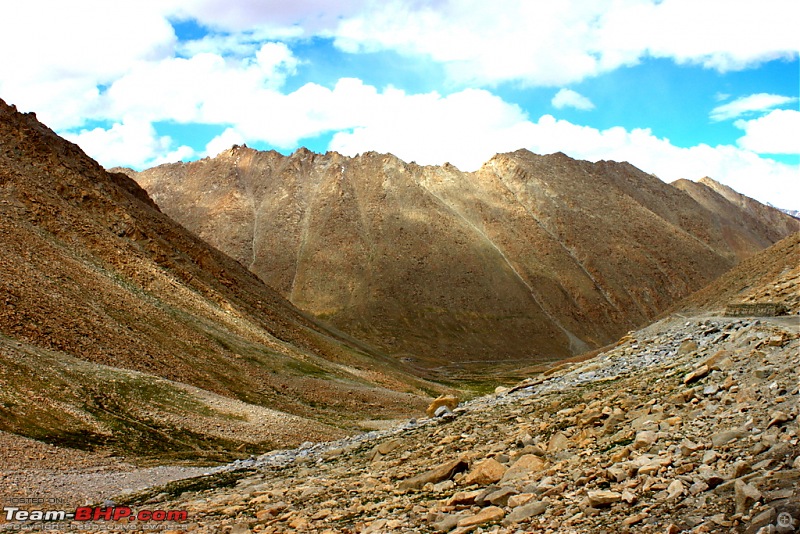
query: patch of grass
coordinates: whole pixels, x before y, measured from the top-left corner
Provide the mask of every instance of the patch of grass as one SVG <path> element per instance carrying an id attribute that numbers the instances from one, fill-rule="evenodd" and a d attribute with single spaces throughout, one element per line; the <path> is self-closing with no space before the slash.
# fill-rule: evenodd
<path id="1" fill-rule="evenodd" d="M 329 373 L 320 367 L 314 365 L 300 360 L 289 360 L 283 365 L 288 369 L 301 376 L 324 378 L 330 377 Z"/>
<path id="2" fill-rule="evenodd" d="M 210 489 L 217 489 L 235 486 L 240 480 L 255 473 L 256 469 L 244 469 L 236 471 L 223 472 L 205 476 L 189 478 L 175 481 L 169 483 L 116 497 L 112 499 L 117 506 L 122 505 L 127 506 L 144 504 L 158 496 L 166 494 L 168 499 L 174 499 L 186 492 L 198 492 Z"/>

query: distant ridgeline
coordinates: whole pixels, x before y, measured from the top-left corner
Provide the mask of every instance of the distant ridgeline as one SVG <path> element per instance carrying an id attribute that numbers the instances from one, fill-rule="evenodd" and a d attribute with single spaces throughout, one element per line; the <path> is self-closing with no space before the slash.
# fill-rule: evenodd
<path id="1" fill-rule="evenodd" d="M 784 304 L 778 303 L 763 302 L 761 303 L 745 303 L 729 304 L 726 306 L 725 315 L 734 317 L 753 316 L 775 316 L 786 315 L 788 311 Z"/>

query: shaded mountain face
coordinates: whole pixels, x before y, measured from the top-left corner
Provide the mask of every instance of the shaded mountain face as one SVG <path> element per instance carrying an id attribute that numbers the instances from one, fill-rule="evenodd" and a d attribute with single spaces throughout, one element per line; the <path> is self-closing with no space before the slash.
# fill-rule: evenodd
<path id="1" fill-rule="evenodd" d="M 702 289 L 692 294 L 675 305 L 671 311 L 677 311 L 693 313 L 701 311 L 722 313 L 728 304 L 745 304 L 766 303 L 783 304 L 790 315 L 800 314 L 800 250 L 800 231 L 785 238 L 768 248 L 746 259 Z"/>
<path id="2" fill-rule="evenodd" d="M 751 228 L 737 222 L 743 208 L 729 201 L 707 207 L 688 194 L 626 163 L 576 161 L 564 155 L 537 156 L 527 151 L 498 155 L 473 174 L 448 166 L 426 167 L 405 163 L 393 156 L 369 153 L 351 159 L 335 153 L 320 155 L 302 149 L 290 156 L 236 146 L 212 159 L 161 166 L 138 173 L 128 171 L 165 212 L 242 263 L 297 306 L 423 370 L 469 376 L 468 372 L 563 358 L 605 344 L 652 317 L 678 299 L 710 282 L 743 258 L 767 246 L 783 234 L 755 224 Z M 719 212 L 735 214 L 724 219 Z"/>
<path id="3" fill-rule="evenodd" d="M 108 173 L 72 144 L 58 137 L 31 114 L 21 114 L 0 100 L 0 425 L 0 429 L 54 442 L 86 447 L 108 445 L 118 451 L 146 454 L 189 453 L 196 458 L 211 450 L 260 450 L 342 435 L 342 427 L 356 427 L 359 417 L 388 417 L 411 413 L 427 404 L 420 394 L 437 388 L 403 373 L 393 359 L 306 316 L 241 265 L 166 217 L 135 182 L 123 174 Z"/>

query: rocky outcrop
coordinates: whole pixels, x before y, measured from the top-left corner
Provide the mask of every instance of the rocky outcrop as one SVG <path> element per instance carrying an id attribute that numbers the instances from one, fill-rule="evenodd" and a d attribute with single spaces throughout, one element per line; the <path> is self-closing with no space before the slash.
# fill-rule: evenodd
<path id="1" fill-rule="evenodd" d="M 140 173 L 129 171 L 166 213 L 241 262 L 297 306 L 405 361 L 409 369 L 438 376 L 482 377 L 488 367 L 556 360 L 607 344 L 626 331 L 644 323 L 682 297 L 703 286 L 741 260 L 782 237 L 799 222 L 771 208 L 756 212 L 715 193 L 714 203 L 705 202 L 626 163 L 576 161 L 564 155 L 537 156 L 525 150 L 496 156 L 475 173 L 464 173 L 452 166 L 426 167 L 406 163 L 390 155 L 367 153 L 351 159 L 336 153 L 314 154 L 302 148 L 290 156 L 235 146 L 212 159 L 159 166 Z M 769 224 L 760 218 L 769 212 Z"/>

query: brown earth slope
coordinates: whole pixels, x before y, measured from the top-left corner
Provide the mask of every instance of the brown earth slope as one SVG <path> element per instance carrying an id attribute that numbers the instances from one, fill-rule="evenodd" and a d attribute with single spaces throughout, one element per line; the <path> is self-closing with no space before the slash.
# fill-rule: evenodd
<path id="1" fill-rule="evenodd" d="M 796 316 L 800 313 L 800 232 L 790 235 L 764 251 L 745 260 L 701 290 L 694 293 L 674 306 L 672 311 L 686 311 L 692 313 L 700 311 L 722 312 L 728 304 L 753 303 L 770 303 L 783 304 L 789 313 Z"/>
<path id="2" fill-rule="evenodd" d="M 316 322 L 282 298 L 240 264 L 210 246 L 161 213 L 144 191 L 125 175 L 106 172 L 76 146 L 60 138 L 29 114 L 21 114 L 0 100 L 0 430 L 83 448 L 109 446 L 113 451 L 143 455 L 174 454 L 195 457 L 222 455 L 236 448 L 242 453 L 336 436 L 357 425 L 359 417 L 397 417 L 425 406 L 423 393 L 437 388 L 400 372 L 393 361 L 373 349 Z"/>
<path id="3" fill-rule="evenodd" d="M 608 343 L 726 271 L 738 261 L 776 241 L 800 222 L 764 207 L 787 228 L 774 229 L 754 215 L 741 225 L 742 208 L 722 198 L 719 205 L 706 205 L 689 195 L 626 163 L 576 161 L 564 155 L 537 156 L 525 150 L 494 157 L 475 173 L 464 173 L 451 166 L 426 167 L 405 163 L 390 155 L 367 153 L 351 159 L 335 153 L 320 155 L 301 149 L 290 156 L 236 146 L 212 159 L 161 166 L 138 173 L 128 170 L 165 212 L 213 244 L 232 255 L 296 305 L 405 361 L 416 361 L 416 371 L 459 376 L 567 357 Z"/>

